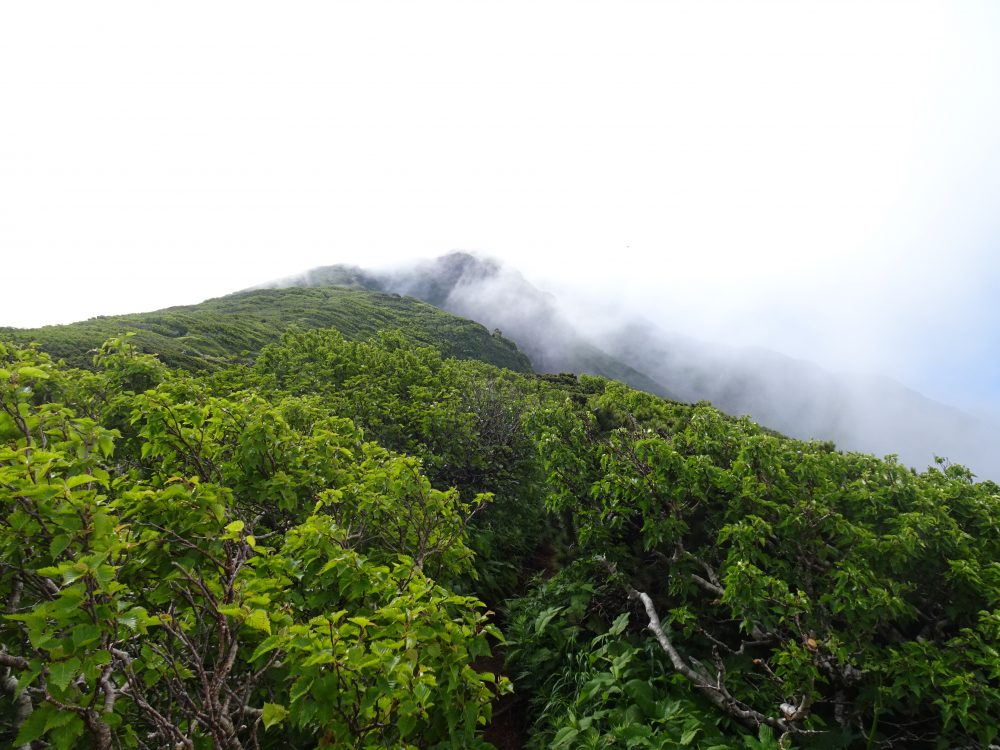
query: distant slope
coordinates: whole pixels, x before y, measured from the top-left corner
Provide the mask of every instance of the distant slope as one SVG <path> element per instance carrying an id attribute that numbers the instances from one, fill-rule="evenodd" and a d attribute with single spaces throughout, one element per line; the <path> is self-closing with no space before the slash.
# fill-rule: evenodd
<path id="1" fill-rule="evenodd" d="M 392 272 L 379 273 L 350 266 L 327 266 L 273 284 L 279 286 L 337 283 L 393 291 L 421 298 L 439 307 L 499 329 L 515 340 L 539 372 L 570 372 L 598 374 L 624 382 L 636 388 L 681 401 L 708 401 L 732 415 L 748 415 L 758 422 L 795 438 L 833 440 L 842 449 L 897 455 L 905 462 L 922 469 L 938 455 L 968 466 L 984 478 L 1000 478 L 1000 426 L 932 400 L 890 379 L 830 372 L 814 364 L 771 351 L 729 347 L 692 339 L 648 321 L 630 320 L 603 327 L 612 332 L 599 336 L 585 329 L 551 295 L 533 286 L 519 273 L 494 260 L 454 253 Z"/>
<path id="2" fill-rule="evenodd" d="M 841 448 L 883 455 L 895 454 L 908 464 L 922 469 L 938 455 L 970 467 L 984 477 L 1000 477 L 1000 430 L 996 424 L 931 399 L 887 377 L 831 372 L 813 363 L 763 349 L 712 345 L 667 332 L 651 323 L 634 322 L 601 339 L 601 343 L 612 354 L 671 384 L 682 401 L 707 400 L 730 414 L 748 414 L 759 422 L 796 438 L 832 440 Z"/>
<path id="3" fill-rule="evenodd" d="M 535 371 L 551 373 L 568 372 L 598 375 L 621 381 L 635 388 L 667 397 L 675 397 L 670 388 L 586 339 L 560 314 L 553 298 L 530 284 L 517 272 L 489 259 L 479 258 L 466 253 L 452 253 L 399 271 L 381 273 L 343 264 L 314 268 L 302 274 L 270 282 L 262 286 L 270 288 L 342 286 L 393 292 L 417 298 L 445 310 L 477 321 L 493 329 L 502 329 L 530 359 Z"/>
<path id="4" fill-rule="evenodd" d="M 114 316 L 104 316 L 72 324 L 29 329 L 0 328 L 0 338 L 22 343 L 38 342 L 45 351 L 76 366 L 87 366 L 91 357 L 88 353 L 107 339 L 129 331 L 136 332 L 135 343 L 144 351 L 158 354 L 169 365 L 198 370 L 222 366 L 236 359 L 248 358 L 279 337 L 288 327 L 337 329 L 349 339 L 366 339 L 381 330 L 399 329 L 415 341 L 436 347 L 447 356 L 480 360 L 516 371 L 531 372 L 530 362 L 511 341 L 491 333 L 480 324 L 452 315 L 424 302 L 396 295 L 360 289 L 322 287 L 255 290 L 242 292 L 188 306 L 174 307 L 154 312 Z"/>

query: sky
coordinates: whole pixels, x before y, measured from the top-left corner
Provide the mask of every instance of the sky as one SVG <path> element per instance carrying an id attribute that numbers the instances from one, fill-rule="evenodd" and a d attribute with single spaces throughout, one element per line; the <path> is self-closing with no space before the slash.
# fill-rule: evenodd
<path id="1" fill-rule="evenodd" d="M 667 0 L 450 2 L 151 3 L 4 3 L 0 10 L 0 325 L 33 326 L 195 302 L 316 266 L 346 261 L 374 267 L 465 249 L 497 257 L 520 269 L 529 279 L 605 314 L 641 314 L 675 331 L 715 341 L 768 347 L 836 369 L 885 373 L 936 398 L 968 408 L 1000 409 L 1000 4 L 988 1 L 672 2 Z"/>

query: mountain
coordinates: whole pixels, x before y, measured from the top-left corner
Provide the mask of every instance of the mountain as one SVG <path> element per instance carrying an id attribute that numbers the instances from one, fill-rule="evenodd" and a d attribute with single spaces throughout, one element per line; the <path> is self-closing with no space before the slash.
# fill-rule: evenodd
<path id="1" fill-rule="evenodd" d="M 756 421 L 796 438 L 833 441 L 842 449 L 897 455 L 909 465 L 924 467 L 940 456 L 971 467 L 982 476 L 1000 477 L 1000 426 L 928 398 L 891 379 L 875 376 L 834 373 L 812 363 L 764 349 L 730 347 L 692 339 L 648 320 L 628 320 L 600 335 L 583 329 L 554 296 L 536 288 L 515 270 L 496 261 L 462 253 L 453 253 L 390 271 L 378 272 L 345 265 L 327 266 L 269 284 L 276 287 L 341 284 L 414 296 L 511 336 L 538 371 L 588 373 L 606 376 L 658 395 L 686 402 L 709 401 L 730 414 L 751 416 Z"/>
<path id="2" fill-rule="evenodd" d="M 490 332 L 480 324 L 456 316 L 413 298 L 364 289 L 323 286 L 314 288 L 261 289 L 241 292 L 192 305 L 174 307 L 154 312 L 100 317 L 71 324 L 28 329 L 0 328 L 0 338 L 22 343 L 38 342 L 45 351 L 75 366 L 88 366 L 92 351 L 106 340 L 130 332 L 135 333 L 134 343 L 143 351 L 157 354 L 165 364 L 194 370 L 213 369 L 241 358 L 250 358 L 264 346 L 277 341 L 287 328 L 335 328 L 352 340 L 367 339 L 381 330 L 399 329 L 416 342 L 433 346 L 449 357 L 480 360 L 518 372 L 531 372 L 530 362 L 511 341 Z"/>
<path id="3" fill-rule="evenodd" d="M 636 388 L 668 397 L 672 396 L 671 389 L 591 342 L 559 311 L 555 297 L 534 287 L 518 272 L 490 259 L 480 258 L 467 253 L 452 253 L 430 261 L 419 262 L 410 267 L 394 271 L 378 272 L 347 265 L 333 265 L 312 269 L 302 274 L 266 283 L 261 288 L 320 287 L 333 285 L 392 292 L 417 298 L 448 311 L 477 321 L 512 338 L 529 358 L 535 370 L 542 372 L 568 372 L 598 375 L 621 381 Z"/>

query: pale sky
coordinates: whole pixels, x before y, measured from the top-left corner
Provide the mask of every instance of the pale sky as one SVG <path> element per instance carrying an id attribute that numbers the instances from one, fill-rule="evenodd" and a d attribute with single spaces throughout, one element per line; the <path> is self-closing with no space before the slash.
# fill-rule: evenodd
<path id="1" fill-rule="evenodd" d="M 882 371 L 940 399 L 967 406 L 1000 404 L 1000 3 L 948 1 L 614 2 L 444 2 L 150 3 L 4 3 L 0 8 L 0 325 L 32 326 L 199 301 L 315 266 L 345 261 L 374 266 L 461 249 L 479 251 L 509 262 L 541 285 L 600 293 L 607 303 L 654 318 L 665 327 L 715 340 L 766 346 L 835 368 Z"/>

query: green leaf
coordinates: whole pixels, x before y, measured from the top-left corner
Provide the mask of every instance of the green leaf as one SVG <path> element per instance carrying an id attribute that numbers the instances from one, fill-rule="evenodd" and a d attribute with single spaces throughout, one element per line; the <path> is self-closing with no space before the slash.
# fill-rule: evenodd
<path id="1" fill-rule="evenodd" d="M 647 716 L 651 717 L 655 715 L 656 707 L 656 696 L 652 686 L 648 680 L 644 679 L 633 679 L 626 683 L 624 687 L 624 692 Z"/>
<path id="2" fill-rule="evenodd" d="M 47 727 L 46 731 L 50 731 L 49 738 L 56 750 L 73 750 L 80 746 L 79 738 L 85 733 L 85 726 L 81 718 L 74 713 L 62 712 L 57 726 Z"/>
<path id="3" fill-rule="evenodd" d="M 114 449 L 113 438 L 109 435 L 101 435 L 98 439 L 98 444 L 100 451 L 105 458 L 110 457 L 112 454 Z"/>
<path id="4" fill-rule="evenodd" d="M 52 558 L 56 558 L 68 547 L 72 540 L 70 536 L 64 534 L 55 536 L 52 539 L 49 546 L 49 551 Z M 56 569 L 56 575 L 58 575 L 58 569 Z"/>
<path id="5" fill-rule="evenodd" d="M 49 703 L 43 703 L 34 710 L 23 722 L 12 746 L 19 747 L 32 742 L 42 736 L 46 730 L 46 724 L 53 714 L 58 713 L 57 709 Z"/>
<path id="6" fill-rule="evenodd" d="M 239 534 L 245 528 L 245 523 L 241 520 L 235 520 L 225 526 L 225 531 L 229 534 L 234 536 Z"/>
<path id="7" fill-rule="evenodd" d="M 614 622 L 608 632 L 609 635 L 616 636 L 621 634 L 627 626 L 629 621 L 629 615 L 627 612 L 620 615 Z"/>
<path id="8" fill-rule="evenodd" d="M 137 630 L 139 623 L 139 618 L 138 614 L 130 614 L 119 616 L 118 620 L 119 624 L 124 626 L 133 631 Z"/>
<path id="9" fill-rule="evenodd" d="M 266 611 L 259 609 L 254 609 L 245 620 L 247 625 L 255 629 L 271 634 L 271 627 L 268 615 Z"/>
<path id="10" fill-rule="evenodd" d="M 27 377 L 41 379 L 48 379 L 49 374 L 39 368 L 31 366 L 23 366 L 18 368 L 17 372 L 20 377 Z"/>
<path id="11" fill-rule="evenodd" d="M 416 717 L 410 714 L 404 714 L 399 717 L 396 722 L 396 727 L 401 738 L 404 738 L 413 732 L 417 725 L 417 721 Z"/>
<path id="12" fill-rule="evenodd" d="M 77 673 L 81 662 L 76 657 L 63 662 L 52 663 L 49 667 L 47 681 L 59 688 L 60 691 L 64 691 Z"/>
<path id="13" fill-rule="evenodd" d="M 29 670 L 21 674 L 14 692 L 14 697 L 20 697 L 21 693 L 43 672 L 43 665 L 37 660 L 33 660 Z"/>
<path id="14" fill-rule="evenodd" d="M 69 724 L 76 716 L 76 714 L 70 711 L 56 711 L 50 715 L 46 722 L 44 731 L 47 732 Z"/>
<path id="15" fill-rule="evenodd" d="M 534 625 L 535 633 L 540 635 L 553 618 L 565 609 L 564 607 L 558 606 L 548 608 L 541 613 L 536 619 Z"/>
<path id="16" fill-rule="evenodd" d="M 569 747 L 572 740 L 576 739 L 580 732 L 575 728 L 571 726 L 565 726 L 555 736 L 552 741 L 552 748 Z"/>
<path id="17" fill-rule="evenodd" d="M 65 480 L 68 489 L 72 489 L 82 484 L 95 481 L 94 477 L 84 474 L 70 477 Z"/>
<path id="18" fill-rule="evenodd" d="M 101 628 L 96 624 L 85 623 L 75 627 L 72 632 L 72 642 L 74 647 L 78 648 L 82 646 L 87 645 L 99 639 L 101 635 Z"/>
<path id="19" fill-rule="evenodd" d="M 280 641 L 278 635 L 271 635 L 259 644 L 250 658 L 250 662 L 254 662 L 261 656 L 275 649 L 280 645 Z"/>
<path id="20" fill-rule="evenodd" d="M 262 718 L 265 729 L 270 729 L 271 727 L 282 723 L 289 714 L 288 710 L 282 704 L 265 703 L 263 707 L 263 714 Z"/>

